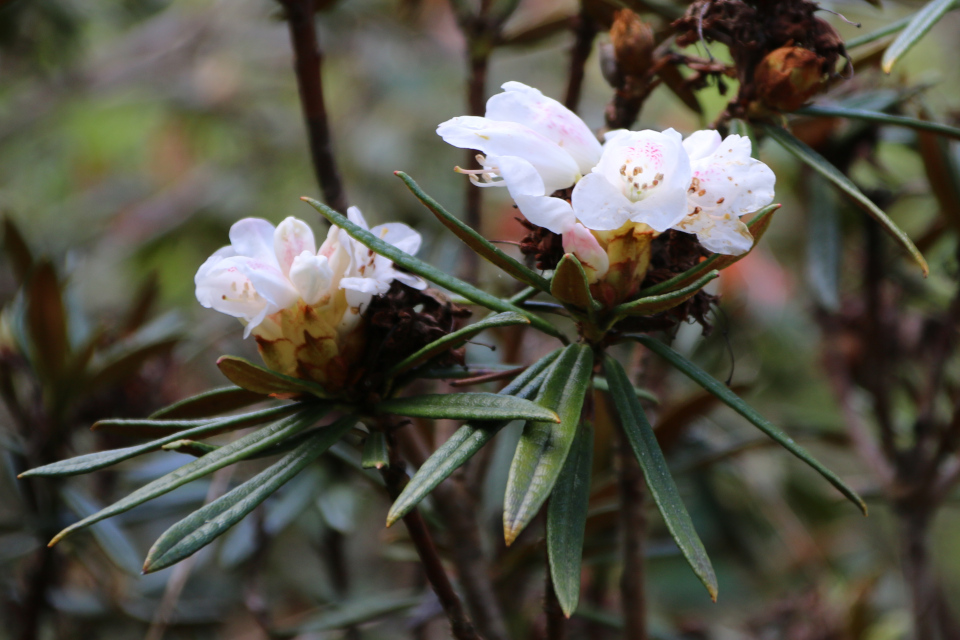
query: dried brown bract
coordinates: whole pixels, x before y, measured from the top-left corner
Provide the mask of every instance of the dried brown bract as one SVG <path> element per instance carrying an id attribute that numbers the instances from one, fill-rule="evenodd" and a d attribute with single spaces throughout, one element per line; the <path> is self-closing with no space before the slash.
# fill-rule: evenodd
<path id="1" fill-rule="evenodd" d="M 561 235 L 555 233 L 545 228 L 534 225 L 521 216 L 516 219 L 530 232 L 520 240 L 520 249 L 524 256 L 540 270 L 554 270 L 565 253 L 563 248 Z"/>

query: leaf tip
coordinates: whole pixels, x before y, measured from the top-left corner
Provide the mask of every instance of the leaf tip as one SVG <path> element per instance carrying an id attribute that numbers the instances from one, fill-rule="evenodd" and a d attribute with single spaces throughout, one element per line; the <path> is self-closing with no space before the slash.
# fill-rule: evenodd
<path id="1" fill-rule="evenodd" d="M 504 540 L 507 547 L 511 546 L 518 536 L 520 532 L 520 530 L 504 522 Z"/>

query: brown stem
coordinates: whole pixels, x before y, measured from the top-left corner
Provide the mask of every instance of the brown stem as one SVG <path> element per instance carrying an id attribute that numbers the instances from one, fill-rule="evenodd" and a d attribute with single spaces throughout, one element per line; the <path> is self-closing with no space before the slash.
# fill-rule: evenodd
<path id="1" fill-rule="evenodd" d="M 563 612 L 559 602 L 553 585 L 552 576 L 548 563 L 546 574 L 545 589 L 544 610 L 546 614 L 546 636 L 547 640 L 565 640 L 567 636 L 567 620 Z"/>
<path id="2" fill-rule="evenodd" d="M 426 576 L 437 596 L 450 622 L 452 635 L 458 640 L 481 640 L 481 636 L 476 631 L 448 577 L 426 524 L 418 510 L 415 509 L 402 518 L 420 559 Z M 388 442 L 390 453 L 390 465 L 381 471 L 389 496 L 394 500 L 399 496 L 408 479 L 404 468 L 404 464 L 397 452 L 389 433 Z"/>
<path id="3" fill-rule="evenodd" d="M 485 112 L 485 100 L 489 55 L 488 51 L 477 51 L 476 36 L 468 33 L 468 57 L 467 104 L 469 115 L 482 116 Z M 483 190 L 475 186 L 469 181 L 465 181 L 465 223 L 482 234 L 481 222 Z M 470 281 L 476 281 L 479 268 L 479 258 L 475 252 L 467 251 L 464 258 L 463 277 Z M 476 165 L 474 150 L 466 150 L 465 167 L 471 167 Z"/>
<path id="4" fill-rule="evenodd" d="M 910 595 L 915 640 L 935 640 L 938 636 L 937 629 L 938 625 L 937 586 L 929 555 L 928 533 L 930 518 L 925 510 L 898 510 L 901 544 L 901 559 L 904 576 Z"/>
<path id="5" fill-rule="evenodd" d="M 294 55 L 294 66 L 297 79 L 302 111 L 307 129 L 310 151 L 316 177 L 328 205 L 342 213 L 347 209 L 347 202 L 332 150 L 330 131 L 324 97 L 322 79 L 322 55 L 319 44 L 314 20 L 315 10 L 314 0 L 279 0 L 286 12 Z"/>
<path id="6" fill-rule="evenodd" d="M 35 640 L 39 637 L 40 625 L 45 610 L 49 607 L 48 596 L 48 591 L 55 581 L 56 569 L 56 554 L 55 550 L 45 545 L 37 551 L 35 565 L 26 580 L 28 586 L 21 609 L 21 625 L 19 640 Z"/>
<path id="7" fill-rule="evenodd" d="M 621 502 L 620 513 L 620 522 L 623 558 L 623 571 L 620 582 L 621 596 L 621 605 L 624 621 L 624 640 L 647 640 L 644 552 L 644 542 L 646 530 L 646 521 L 644 512 L 645 486 L 638 464 L 633 454 L 622 428 L 618 428 L 619 485 Z"/>
<path id="8" fill-rule="evenodd" d="M 457 478 L 449 478 L 434 489 L 433 496 L 438 511 L 448 527 L 450 537 L 453 542 L 450 546 L 453 562 L 456 567 L 466 603 L 481 634 L 489 640 L 505 640 L 509 638 L 504 617 L 491 580 L 489 566 L 484 558 L 479 525 L 476 518 L 477 508 L 476 501 Z M 404 455 L 420 467 L 430 454 L 414 424 L 398 430 L 394 434 Z"/>
<path id="9" fill-rule="evenodd" d="M 574 26 L 575 41 L 571 51 L 570 67 L 566 92 L 563 104 L 572 111 L 576 111 L 580 102 L 586 62 L 592 50 L 594 40 L 598 33 L 598 27 L 596 23 L 584 7 L 576 20 Z"/>

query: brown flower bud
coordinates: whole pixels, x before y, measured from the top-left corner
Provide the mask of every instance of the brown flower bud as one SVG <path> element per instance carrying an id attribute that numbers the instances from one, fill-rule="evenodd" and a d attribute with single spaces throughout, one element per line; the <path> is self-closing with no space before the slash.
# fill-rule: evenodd
<path id="1" fill-rule="evenodd" d="M 796 110 L 826 87 L 826 77 L 824 71 L 824 60 L 813 51 L 795 46 L 785 46 L 768 53 L 757 67 L 754 76 L 757 98 L 769 108 L 788 112 Z"/>
<path id="2" fill-rule="evenodd" d="M 618 69 L 624 76 L 643 76 L 648 73 L 652 64 L 652 56 L 655 45 L 653 31 L 638 15 L 628 9 L 622 9 L 616 12 L 610 31 L 610 35 L 613 46 Z"/>

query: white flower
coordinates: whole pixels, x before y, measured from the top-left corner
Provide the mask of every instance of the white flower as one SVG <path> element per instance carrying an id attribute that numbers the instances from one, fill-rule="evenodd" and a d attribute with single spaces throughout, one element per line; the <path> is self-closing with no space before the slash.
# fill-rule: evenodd
<path id="1" fill-rule="evenodd" d="M 506 186 L 523 215 L 533 223 L 559 233 L 570 230 L 575 222 L 570 204 L 563 199 L 549 197 L 554 191 L 571 187 L 600 160 L 601 146 L 592 132 L 578 116 L 558 102 L 545 96 L 538 90 L 518 82 L 508 82 L 501 86 L 505 91 L 488 99 L 485 117 L 465 116 L 454 118 L 438 126 L 437 132 L 446 142 L 457 147 L 482 151 L 478 159 L 484 169 L 465 171 L 477 186 Z"/>
<path id="2" fill-rule="evenodd" d="M 231 245 L 218 250 L 200 268 L 195 277 L 197 299 L 205 307 L 242 319 L 246 325 L 244 337 L 248 336 L 269 316 L 294 307 L 301 302 L 310 307 L 322 307 L 341 289 L 345 290 L 348 305 L 356 316 L 374 295 L 386 294 L 394 278 L 419 290 L 426 286 L 420 278 L 397 271 L 390 260 L 377 255 L 336 227 L 331 227 L 326 240 L 318 251 L 312 230 L 302 221 L 289 216 L 276 228 L 266 220 L 255 218 L 242 219 L 231 227 L 229 235 Z M 420 236 L 406 225 L 394 223 L 375 227 L 371 232 L 412 255 L 419 249 Z M 366 224 L 359 210 L 352 206 L 349 212 L 350 220 L 366 229 Z"/>
<path id="3" fill-rule="evenodd" d="M 749 138 L 733 134 L 722 140 L 720 134 L 712 130 L 702 130 L 691 134 L 683 143 L 692 165 L 693 175 L 687 195 L 687 216 L 673 228 L 690 233 L 695 233 L 703 246 L 712 252 L 739 256 L 748 251 L 754 242 L 746 226 L 739 220 L 740 216 L 754 212 L 774 201 L 775 175 L 767 165 L 751 157 L 751 142 Z"/>
<path id="4" fill-rule="evenodd" d="M 661 132 L 649 130 L 635 132 L 619 131 L 609 133 L 600 160 L 590 173 L 578 182 L 572 197 L 573 212 L 578 220 L 591 230 L 599 231 L 614 230 L 629 222 L 645 224 L 660 233 L 681 221 L 686 213 L 686 196 L 691 180 L 691 167 L 679 133 L 672 129 Z"/>

